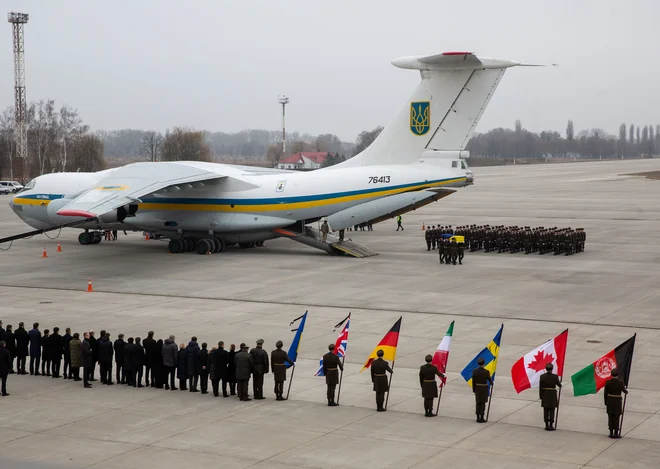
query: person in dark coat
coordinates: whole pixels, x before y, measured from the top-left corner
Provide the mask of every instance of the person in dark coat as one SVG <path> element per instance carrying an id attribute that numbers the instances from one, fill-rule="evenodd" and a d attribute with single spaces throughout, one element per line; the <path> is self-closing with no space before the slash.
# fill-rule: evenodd
<path id="1" fill-rule="evenodd" d="M 377 411 L 382 412 L 387 410 L 384 406 L 385 393 L 389 391 L 389 383 L 386 372 L 392 373 L 392 370 L 389 365 L 388 362 L 383 359 L 384 354 L 383 350 L 377 350 L 377 359 L 372 362 L 370 367 L 373 386 L 373 390 L 375 391 L 376 395 Z"/>
<path id="2" fill-rule="evenodd" d="M 210 368 L 210 374 L 214 396 L 219 397 L 219 384 L 222 379 L 222 385 L 223 397 L 228 397 L 227 390 L 227 382 L 228 368 L 229 352 L 224 349 L 224 341 L 219 341 L 217 347 L 211 353 L 209 358 Z"/>
<path id="3" fill-rule="evenodd" d="M 6 348 L 10 354 L 10 365 L 8 373 L 13 374 L 14 373 L 13 362 L 16 355 L 16 343 L 12 325 L 7 325 L 4 334 L 0 335 L 0 340 L 4 341 L 6 345 Z"/>
<path id="4" fill-rule="evenodd" d="M 124 340 L 124 334 L 119 334 L 117 339 L 114 342 L 113 348 L 114 348 L 115 365 L 116 369 L 116 382 L 120 384 L 126 384 L 126 373 L 124 365 L 125 363 L 125 349 L 126 343 Z"/>
<path id="5" fill-rule="evenodd" d="M 263 395 L 263 389 L 264 375 L 269 372 L 269 360 L 268 353 L 263 348 L 264 339 L 259 339 L 256 343 L 256 348 L 254 348 L 250 351 L 253 361 L 253 390 L 254 398 L 258 400 L 265 399 Z"/>
<path id="6" fill-rule="evenodd" d="M 124 347 L 124 370 L 126 378 L 126 384 L 129 386 L 135 386 L 135 378 L 136 372 L 133 360 L 133 356 L 135 353 L 135 349 L 134 338 L 129 337 Z"/>
<path id="7" fill-rule="evenodd" d="M 153 337 L 154 335 L 154 331 L 148 331 L 148 337 L 144 339 L 143 343 L 142 343 L 145 350 L 145 366 L 144 370 L 145 382 L 145 386 L 155 387 L 154 379 L 152 370 L 154 361 L 156 354 L 156 341 Z M 151 377 L 151 383 L 149 382 Z"/>
<path id="8" fill-rule="evenodd" d="M 3 326 L 3 322 L 4 321 L 0 320 L 0 340 L 2 340 L 2 336 L 4 335 L 5 331 L 4 327 Z"/>
<path id="9" fill-rule="evenodd" d="M 40 323 L 34 323 L 33 329 L 28 332 L 29 340 L 30 370 L 30 375 L 40 376 L 39 367 L 41 356 L 41 333 L 38 329 Z"/>
<path id="10" fill-rule="evenodd" d="M 484 417 L 485 411 L 485 406 L 488 401 L 489 395 L 489 383 L 492 387 L 493 381 L 489 371 L 485 367 L 485 359 L 480 357 L 477 362 L 479 367 L 473 370 L 472 375 L 472 388 L 475 395 L 477 422 L 480 423 L 485 423 L 486 421 Z"/>
<path id="11" fill-rule="evenodd" d="M 620 419 L 622 412 L 622 394 L 629 394 L 624 383 L 619 378 L 619 374 L 618 369 L 615 368 L 611 370 L 611 378 L 605 383 L 604 392 L 604 403 L 605 403 L 608 416 L 608 424 L 610 433 L 609 437 L 617 439 L 621 438 L 620 429 Z"/>
<path id="12" fill-rule="evenodd" d="M 553 426 L 555 418 L 555 411 L 558 405 L 557 387 L 561 388 L 562 384 L 559 378 L 556 374 L 552 373 L 553 367 L 553 363 L 548 363 L 546 366 L 546 373 L 541 375 L 539 379 L 539 395 L 544 413 L 545 430 L 550 431 L 554 431 L 555 427 Z"/>
<path id="13" fill-rule="evenodd" d="M 98 346 L 98 341 L 95 336 L 95 332 L 91 329 L 89 332 L 89 340 L 93 355 L 92 354 L 93 360 L 92 366 L 91 368 L 91 372 L 89 380 L 92 382 L 97 381 L 95 377 L 96 365 L 98 362 L 99 349 Z M 105 334 L 105 330 L 101 330 L 101 337 Z"/>
<path id="14" fill-rule="evenodd" d="M 339 405 L 335 401 L 335 391 L 336 387 L 339 382 L 339 370 L 343 370 L 343 366 L 339 357 L 334 353 L 335 345 L 331 343 L 328 347 L 329 352 L 323 356 L 322 361 L 323 372 L 326 380 L 328 406 L 335 406 Z"/>
<path id="15" fill-rule="evenodd" d="M 165 375 L 163 362 L 162 351 L 164 343 L 162 339 L 159 339 L 156 343 L 155 347 L 155 351 L 152 360 L 152 379 L 155 383 L 155 387 L 159 389 L 163 389 L 165 384 Z"/>
<path id="16" fill-rule="evenodd" d="M 230 344 L 230 349 L 227 356 L 227 371 L 226 380 L 229 385 L 230 391 L 230 395 L 236 395 L 236 371 L 235 362 L 236 348 L 235 344 Z M 224 380 L 223 381 L 223 393 L 224 391 Z"/>
<path id="17" fill-rule="evenodd" d="M 188 370 L 187 371 L 188 365 L 186 347 L 186 345 L 182 343 L 179 347 L 178 354 L 177 373 L 177 377 L 179 380 L 179 390 L 183 391 L 187 390 Z"/>
<path id="18" fill-rule="evenodd" d="M 60 378 L 61 360 L 62 360 L 63 352 L 62 337 L 59 333 L 59 328 L 54 326 L 53 332 L 48 339 L 48 343 L 49 353 L 51 361 L 52 377 L 55 378 Z"/>
<path id="19" fill-rule="evenodd" d="M 51 361 L 49 340 L 50 334 L 49 329 L 45 329 L 40 341 L 42 350 L 41 361 L 41 376 L 51 376 Z"/>
<path id="20" fill-rule="evenodd" d="M 140 337 L 136 337 L 132 357 L 132 362 L 134 370 L 135 377 L 135 381 L 133 384 L 134 387 L 143 388 L 142 379 L 144 371 L 144 365 L 146 361 L 146 354 L 144 349 L 141 343 Z"/>
<path id="21" fill-rule="evenodd" d="M 79 333 L 74 333 L 70 342 L 69 343 L 69 353 L 71 360 L 70 364 L 71 368 L 71 376 L 74 381 L 80 381 L 80 369 L 82 365 L 82 358 L 81 343 Z"/>
<path id="22" fill-rule="evenodd" d="M 289 357 L 286 351 L 282 350 L 283 345 L 282 341 L 277 341 L 276 345 L 276 349 L 271 352 L 271 362 L 272 372 L 274 376 L 275 387 L 274 390 L 276 396 L 276 400 L 280 401 L 286 399 L 283 397 L 284 387 L 284 382 L 286 379 L 286 363 L 288 363 L 292 366 L 296 365 Z"/>
<path id="23" fill-rule="evenodd" d="M 20 322 L 18 327 L 14 334 L 16 342 L 16 347 L 17 369 L 18 374 L 24 375 L 27 374 L 26 367 L 26 358 L 29 353 L 29 336 L 27 331 L 25 330 L 23 322 Z"/>
<path id="24" fill-rule="evenodd" d="M 70 349 L 69 344 L 72 339 L 71 330 L 70 328 L 66 328 L 64 337 L 62 335 L 62 345 L 64 362 L 63 373 L 63 379 L 72 379 L 73 377 L 71 370 L 71 362 Z"/>
<path id="25" fill-rule="evenodd" d="M 178 348 L 175 342 L 175 338 L 172 334 L 164 343 L 161 354 L 162 354 L 163 364 L 165 371 L 165 389 L 177 390 L 175 383 L 175 378 L 178 361 Z M 169 384 L 167 383 L 169 376 Z"/>
<path id="26" fill-rule="evenodd" d="M 84 339 L 81 344 L 81 351 L 82 359 L 81 359 L 84 371 L 83 372 L 83 376 L 84 388 L 90 388 L 93 386 L 89 383 L 92 372 L 94 362 L 92 349 L 90 341 L 90 333 L 85 331 L 84 335 Z"/>
<path id="27" fill-rule="evenodd" d="M 438 388 L 435 377 L 437 376 L 444 380 L 445 375 L 438 370 L 436 366 L 431 363 L 433 358 L 430 354 L 425 357 L 425 364 L 420 367 L 419 377 L 420 381 L 420 386 L 422 390 L 422 396 L 424 400 L 425 417 L 434 417 L 433 408 L 434 399 L 438 397 Z"/>
<path id="28" fill-rule="evenodd" d="M 197 343 L 197 338 L 193 336 L 186 349 L 187 373 L 189 381 L 189 392 L 200 392 L 197 388 L 199 377 L 199 368 L 198 353 L 200 349 Z"/>
<path id="29" fill-rule="evenodd" d="M 7 391 L 7 380 L 9 372 L 11 365 L 11 357 L 10 353 L 6 347 L 6 343 L 2 340 L 0 340 L 0 375 L 1 387 L 0 391 L 2 396 L 9 396 L 9 393 Z"/>
<path id="30" fill-rule="evenodd" d="M 103 337 L 100 338 L 99 345 L 99 355 L 100 377 L 102 384 L 109 385 L 113 385 L 112 376 L 112 365 L 114 352 L 113 348 L 113 344 L 110 339 L 110 334 L 106 333 Z"/>
<path id="31" fill-rule="evenodd" d="M 198 353 L 198 363 L 197 367 L 199 372 L 199 379 L 200 389 L 202 394 L 208 394 L 208 380 L 209 374 L 208 359 L 209 355 L 207 347 L 207 343 L 202 343 L 201 349 Z"/>
<path id="32" fill-rule="evenodd" d="M 248 386 L 251 375 L 252 376 L 254 365 L 252 356 L 248 352 L 248 348 L 243 342 L 240 346 L 240 351 L 235 356 L 234 361 L 236 369 L 237 388 L 239 400 L 244 401 L 250 401 L 248 393 Z"/>

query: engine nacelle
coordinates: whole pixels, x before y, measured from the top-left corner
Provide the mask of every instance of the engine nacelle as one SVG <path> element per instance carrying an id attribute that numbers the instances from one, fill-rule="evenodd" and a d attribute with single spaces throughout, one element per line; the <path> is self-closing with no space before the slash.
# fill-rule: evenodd
<path id="1" fill-rule="evenodd" d="M 118 208 L 100 216 L 100 221 L 104 223 L 115 223 L 124 221 L 129 213 L 127 209 L 123 206 Z"/>

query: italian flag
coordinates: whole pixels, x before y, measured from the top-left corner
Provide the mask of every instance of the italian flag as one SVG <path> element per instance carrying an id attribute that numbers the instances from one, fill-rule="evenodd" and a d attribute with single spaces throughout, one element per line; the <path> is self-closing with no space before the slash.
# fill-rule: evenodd
<path id="1" fill-rule="evenodd" d="M 611 378 L 611 370 L 617 368 L 619 372 L 619 379 L 622 379 L 627 387 L 629 377 L 636 336 L 635 335 L 590 365 L 571 376 L 571 380 L 573 385 L 574 395 L 579 396 L 596 393 L 605 386 L 606 381 Z"/>
<path id="2" fill-rule="evenodd" d="M 546 364 L 551 363 L 554 365 L 553 372 L 560 377 L 563 377 L 564 364 L 568 334 L 568 328 L 564 332 L 528 353 L 514 364 L 511 370 L 511 375 L 514 387 L 517 393 L 519 393 L 526 389 L 538 387 L 541 374 L 546 372 L 545 368 Z"/>
<path id="3" fill-rule="evenodd" d="M 438 347 L 433 357 L 432 364 L 436 366 L 441 373 L 445 374 L 447 366 L 448 358 L 451 342 L 452 334 L 453 336 L 454 321 L 452 321 L 446 333 Z M 441 380 L 440 388 L 446 383 L 446 378 Z"/>

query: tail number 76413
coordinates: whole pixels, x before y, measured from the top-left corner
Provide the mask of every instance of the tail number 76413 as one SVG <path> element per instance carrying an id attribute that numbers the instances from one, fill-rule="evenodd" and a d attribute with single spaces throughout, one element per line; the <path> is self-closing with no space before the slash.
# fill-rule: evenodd
<path id="1" fill-rule="evenodd" d="M 369 183 L 375 183 L 373 184 L 382 183 L 389 183 L 390 181 L 390 176 L 381 176 L 379 177 L 369 177 Z"/>

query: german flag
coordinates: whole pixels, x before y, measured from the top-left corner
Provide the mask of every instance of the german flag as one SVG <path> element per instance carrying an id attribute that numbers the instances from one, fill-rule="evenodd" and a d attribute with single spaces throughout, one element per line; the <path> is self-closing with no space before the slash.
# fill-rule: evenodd
<path id="1" fill-rule="evenodd" d="M 372 361 L 376 359 L 378 350 L 383 350 L 384 354 L 383 359 L 388 360 L 395 360 L 398 341 L 402 318 L 401 316 L 379 343 L 370 355 L 363 367 L 360 371 L 370 367 Z"/>

